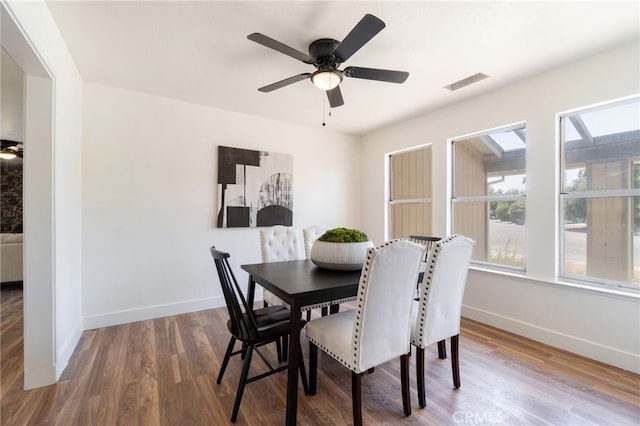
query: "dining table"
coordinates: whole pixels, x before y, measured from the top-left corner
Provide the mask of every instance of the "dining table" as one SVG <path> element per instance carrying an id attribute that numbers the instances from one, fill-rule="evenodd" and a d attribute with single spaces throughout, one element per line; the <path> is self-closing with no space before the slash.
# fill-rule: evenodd
<path id="1" fill-rule="evenodd" d="M 309 259 L 289 261 L 240 265 L 249 275 L 249 281 L 247 293 L 247 299 L 249 306 L 253 306 L 256 284 L 268 290 L 290 305 L 290 336 L 291 342 L 288 347 L 288 367 L 286 411 L 286 425 L 292 426 L 296 424 L 298 396 L 298 366 L 301 358 L 300 345 L 293 343 L 300 341 L 301 330 L 304 323 L 301 317 L 302 309 L 309 306 L 318 307 L 337 301 L 343 301 L 356 296 L 361 273 L 360 269 L 351 271 L 325 269 L 318 267 Z"/>

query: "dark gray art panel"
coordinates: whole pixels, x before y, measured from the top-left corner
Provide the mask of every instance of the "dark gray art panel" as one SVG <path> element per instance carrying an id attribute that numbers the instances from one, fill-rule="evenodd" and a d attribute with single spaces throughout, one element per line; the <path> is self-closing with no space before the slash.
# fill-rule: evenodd
<path id="1" fill-rule="evenodd" d="M 275 153 L 219 146 L 218 151 L 218 207 L 217 226 L 222 228 L 231 227 L 248 227 L 282 225 L 292 226 L 292 213 L 293 199 L 292 184 L 293 156 L 288 154 Z"/>

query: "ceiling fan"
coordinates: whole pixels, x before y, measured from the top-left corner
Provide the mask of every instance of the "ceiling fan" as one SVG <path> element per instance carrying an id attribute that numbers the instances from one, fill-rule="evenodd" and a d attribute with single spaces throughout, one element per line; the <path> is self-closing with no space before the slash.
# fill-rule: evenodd
<path id="1" fill-rule="evenodd" d="M 0 147 L 0 159 L 4 159 L 9 160 L 17 157 L 19 158 L 23 158 L 23 143 L 14 141 L 2 139 Z"/>
<path id="2" fill-rule="evenodd" d="M 326 92 L 331 108 L 345 105 L 339 85 L 345 77 L 397 83 L 403 83 L 410 73 L 402 71 L 348 66 L 343 71 L 337 68 L 347 60 L 385 27 L 385 22 L 370 14 L 366 14 L 341 42 L 333 39 L 324 38 L 313 41 L 309 46 L 309 55 L 260 33 L 253 33 L 247 36 L 248 39 L 313 66 L 317 69 L 312 73 L 302 73 L 257 89 L 262 92 L 269 92 L 309 78 L 313 84 Z"/>

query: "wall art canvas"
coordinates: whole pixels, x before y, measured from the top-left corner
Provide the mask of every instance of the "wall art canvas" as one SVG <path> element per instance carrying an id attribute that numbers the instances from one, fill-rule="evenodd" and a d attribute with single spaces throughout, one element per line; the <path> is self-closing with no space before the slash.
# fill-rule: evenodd
<path id="1" fill-rule="evenodd" d="M 263 227 L 277 225 L 292 226 L 292 187 L 293 155 L 220 146 L 218 150 L 218 206 L 217 227 L 221 228 L 242 227 Z"/>

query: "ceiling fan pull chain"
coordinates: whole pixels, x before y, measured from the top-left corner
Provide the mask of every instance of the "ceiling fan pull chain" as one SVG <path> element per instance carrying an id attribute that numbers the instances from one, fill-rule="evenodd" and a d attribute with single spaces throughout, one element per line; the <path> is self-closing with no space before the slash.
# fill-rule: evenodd
<path id="1" fill-rule="evenodd" d="M 322 125 L 323 127 L 326 126 L 326 122 L 325 118 L 326 112 L 326 101 L 324 95 L 323 98 L 323 106 L 322 121 Z"/>

